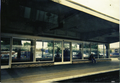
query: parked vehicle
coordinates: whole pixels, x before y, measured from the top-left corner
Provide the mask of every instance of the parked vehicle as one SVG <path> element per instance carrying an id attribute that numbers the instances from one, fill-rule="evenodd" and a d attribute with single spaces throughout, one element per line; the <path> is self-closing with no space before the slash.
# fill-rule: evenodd
<path id="1" fill-rule="evenodd" d="M 1 59 L 9 59 L 9 54 L 1 54 Z"/>
<path id="2" fill-rule="evenodd" d="M 82 59 L 82 55 L 81 52 L 73 52 L 73 59 Z"/>
<path id="3" fill-rule="evenodd" d="M 93 52 L 90 53 L 93 54 L 94 57 L 97 58 L 98 58 L 99 55 L 99 58 L 104 58 L 104 54 L 103 53 L 99 53 L 97 56 L 97 53 Z M 106 54 L 105 55 L 106 57 Z"/>
<path id="4" fill-rule="evenodd" d="M 119 53 L 110 53 L 110 57 L 114 58 L 115 57 L 120 57 Z"/>
<path id="5" fill-rule="evenodd" d="M 89 53 L 84 53 L 83 56 L 86 60 L 87 59 L 89 58 Z"/>

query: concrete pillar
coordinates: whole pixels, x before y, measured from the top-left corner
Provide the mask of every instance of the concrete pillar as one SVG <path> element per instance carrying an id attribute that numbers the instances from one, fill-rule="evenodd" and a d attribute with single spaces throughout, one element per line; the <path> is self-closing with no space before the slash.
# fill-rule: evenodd
<path id="1" fill-rule="evenodd" d="M 79 50 L 81 53 L 81 60 L 82 58 L 82 53 L 81 42 L 79 45 Z"/>
<path id="2" fill-rule="evenodd" d="M 63 49 L 64 51 L 63 45 L 64 41 L 62 41 L 62 61 L 63 63 L 64 59 L 63 55 L 64 57 L 63 53 Z"/>
<path id="3" fill-rule="evenodd" d="M 34 40 L 33 43 L 33 50 L 34 48 L 33 53 L 33 62 L 36 62 L 36 40 Z"/>
<path id="4" fill-rule="evenodd" d="M 89 55 L 91 55 L 91 42 L 89 45 L 90 51 L 89 50 Z"/>
<path id="5" fill-rule="evenodd" d="M 104 45 L 107 47 L 106 48 L 106 58 L 110 58 L 110 47 L 109 43 Z"/>
<path id="6" fill-rule="evenodd" d="M 70 42 L 70 62 L 72 62 L 72 42 Z"/>
<path id="7" fill-rule="evenodd" d="M 99 60 L 99 55 L 98 46 L 98 42 L 97 45 L 97 54 Z"/>
<path id="8" fill-rule="evenodd" d="M 83 43 L 81 43 L 81 49 L 82 59 L 84 59 L 83 54 Z"/>
<path id="9" fill-rule="evenodd" d="M 42 59 L 43 57 L 43 52 L 44 42 L 42 40 Z"/>
<path id="10" fill-rule="evenodd" d="M 11 36 L 10 41 L 10 49 L 9 62 L 9 66 L 11 69 L 12 59 L 12 48 L 13 42 L 13 38 Z"/>
<path id="11" fill-rule="evenodd" d="M 30 50 L 31 54 L 30 55 L 30 61 L 34 61 L 34 55 L 35 57 L 34 53 L 34 49 L 35 51 L 34 46 L 34 40 L 31 40 L 31 46 Z"/>
<path id="12" fill-rule="evenodd" d="M 54 56 L 55 51 L 54 47 L 55 41 L 53 41 L 53 62 L 55 57 Z"/>

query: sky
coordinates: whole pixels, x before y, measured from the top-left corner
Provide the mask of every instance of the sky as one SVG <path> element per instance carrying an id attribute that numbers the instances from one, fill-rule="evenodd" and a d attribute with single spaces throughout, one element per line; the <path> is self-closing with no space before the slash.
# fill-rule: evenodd
<path id="1" fill-rule="evenodd" d="M 120 46 L 120 42 L 114 42 L 116 43 L 111 43 L 110 46 L 110 48 L 119 48 Z"/>
<path id="2" fill-rule="evenodd" d="M 115 18 L 120 19 L 119 15 L 120 13 L 120 6 L 119 6 L 120 4 L 120 0 L 70 0 L 76 2 L 83 5 L 98 11 L 102 13 L 106 14 Z"/>
<path id="3" fill-rule="evenodd" d="M 114 42 L 116 43 L 110 43 L 110 48 L 119 48 L 120 46 L 119 42 Z M 98 48 L 103 48 L 103 45 L 98 45 Z"/>

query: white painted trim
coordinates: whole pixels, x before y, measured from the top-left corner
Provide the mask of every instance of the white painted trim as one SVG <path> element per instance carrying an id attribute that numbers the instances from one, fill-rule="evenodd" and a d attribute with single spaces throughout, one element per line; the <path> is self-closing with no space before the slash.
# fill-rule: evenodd
<path id="1" fill-rule="evenodd" d="M 72 62 L 55 62 L 54 65 L 58 65 L 67 64 L 72 64 Z"/>
<path id="2" fill-rule="evenodd" d="M 4 65 L 0 67 L 2 68 L 0 69 L 7 69 L 11 67 L 8 65 Z"/>
<path id="3" fill-rule="evenodd" d="M 18 38 L 20 39 L 21 38 L 33 39 L 34 41 L 34 39 L 39 40 L 47 40 L 60 41 L 64 41 L 62 40 L 70 42 L 75 42 L 80 43 L 87 42 L 89 41 L 84 41 L 72 40 L 68 39 L 56 38 L 45 37 L 37 36 L 23 35 L 17 34 L 5 33 L 1 33 L 1 37 L 7 37 L 5 36 L 9 37 Z M 95 43 L 95 42 L 94 41 L 94 43 Z M 104 43 L 103 42 L 103 44 L 104 44 Z"/>

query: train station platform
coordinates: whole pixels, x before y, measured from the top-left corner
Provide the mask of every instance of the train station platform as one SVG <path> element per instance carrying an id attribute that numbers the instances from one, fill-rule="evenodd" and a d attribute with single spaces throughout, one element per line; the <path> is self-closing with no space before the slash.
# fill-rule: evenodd
<path id="1" fill-rule="evenodd" d="M 1 82 L 4 83 L 18 83 L 16 82 L 23 83 L 28 83 L 26 82 L 31 83 L 54 83 L 54 82 L 68 79 L 87 76 L 94 74 L 92 75 L 97 74 L 107 72 L 119 70 L 120 67 L 119 60 L 114 58 L 110 61 L 106 62 L 88 63 L 71 64 L 58 65 L 50 66 L 41 67 L 25 68 L 21 68 L 5 69 L 1 69 Z"/>

